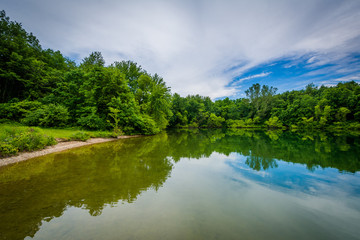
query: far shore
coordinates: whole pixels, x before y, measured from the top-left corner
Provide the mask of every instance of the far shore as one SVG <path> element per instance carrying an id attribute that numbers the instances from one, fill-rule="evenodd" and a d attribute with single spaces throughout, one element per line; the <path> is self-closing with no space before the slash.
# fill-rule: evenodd
<path id="1" fill-rule="evenodd" d="M 14 156 L 4 158 L 0 159 L 0 167 L 28 160 L 36 157 L 43 156 L 48 154 L 62 151 L 70 149 L 93 144 L 106 142 L 113 141 L 120 139 L 138 137 L 141 135 L 134 135 L 132 136 L 119 136 L 116 138 L 92 138 L 86 141 L 60 141 L 55 145 L 46 147 L 46 148 L 40 150 L 29 152 L 22 152 Z"/>

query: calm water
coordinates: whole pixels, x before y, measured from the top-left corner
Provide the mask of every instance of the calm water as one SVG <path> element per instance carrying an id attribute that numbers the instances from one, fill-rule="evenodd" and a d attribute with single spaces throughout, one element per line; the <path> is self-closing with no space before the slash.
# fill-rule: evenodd
<path id="1" fill-rule="evenodd" d="M 0 168 L 0 239 L 192 239 L 360 239 L 360 138 L 355 136 L 323 134 L 302 134 L 287 132 L 219 131 L 193 131 L 171 132 L 149 137 L 126 139 L 71 150 L 38 158 L 11 166 Z"/>

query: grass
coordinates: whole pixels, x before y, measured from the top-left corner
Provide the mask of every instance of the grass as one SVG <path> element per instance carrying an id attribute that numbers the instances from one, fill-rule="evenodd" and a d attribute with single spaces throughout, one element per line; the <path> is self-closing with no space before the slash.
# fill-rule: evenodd
<path id="1" fill-rule="evenodd" d="M 44 133 L 49 136 L 51 136 L 55 138 L 68 139 L 72 139 L 74 135 L 83 134 L 85 134 L 89 136 L 89 138 L 100 137 L 108 138 L 115 137 L 116 137 L 113 132 L 109 131 L 87 131 L 75 128 L 62 129 L 46 128 L 41 128 Z"/>
<path id="2" fill-rule="evenodd" d="M 113 132 L 107 131 L 85 131 L 80 129 L 74 128 L 61 129 L 49 128 L 44 128 L 23 126 L 17 123 L 0 123 L 0 158 L 10 156 L 22 151 L 31 151 L 45 148 L 47 146 L 56 144 L 55 138 L 65 139 L 65 141 L 72 140 L 76 140 L 85 141 L 90 138 L 99 137 L 108 138 L 117 136 Z"/>
<path id="3" fill-rule="evenodd" d="M 0 125 L 0 157 L 5 157 L 10 156 L 22 151 L 30 151 L 42 149 L 47 146 L 56 144 L 54 137 L 48 136 L 42 132 L 40 128 L 32 128 L 20 126 L 6 126 Z"/>
<path id="4" fill-rule="evenodd" d="M 44 128 L 36 127 L 36 129 L 40 129 L 42 133 L 48 136 L 67 140 L 75 140 L 73 135 L 80 135 L 80 132 L 83 136 L 85 134 L 89 136 L 89 138 L 100 137 L 107 138 L 116 137 L 116 136 L 113 132 L 109 131 L 90 131 L 82 130 L 78 128 L 66 128 L 62 129 L 58 128 Z M 0 125 L 0 136 L 1 134 L 1 130 L 7 128 L 25 129 L 29 127 L 21 125 L 18 123 L 3 123 L 1 124 Z"/>

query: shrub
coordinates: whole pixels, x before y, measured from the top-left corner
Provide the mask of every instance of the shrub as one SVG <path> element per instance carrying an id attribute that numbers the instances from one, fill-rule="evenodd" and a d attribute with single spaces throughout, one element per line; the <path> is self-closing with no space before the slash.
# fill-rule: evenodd
<path id="1" fill-rule="evenodd" d="M 248 126 L 252 126 L 253 124 L 253 120 L 250 118 L 245 120 L 245 125 Z"/>
<path id="2" fill-rule="evenodd" d="M 82 110 L 84 111 L 81 117 L 78 119 L 77 124 L 82 127 L 86 129 L 93 130 L 103 130 L 107 128 L 108 126 L 107 122 L 98 115 L 96 107 L 86 107 Z"/>
<path id="3" fill-rule="evenodd" d="M 225 121 L 225 119 L 219 116 L 219 117 L 212 113 L 211 113 L 208 119 L 207 123 L 207 127 L 210 128 L 221 128 L 223 124 Z"/>
<path id="4" fill-rule="evenodd" d="M 199 126 L 197 122 L 194 121 L 189 124 L 189 128 L 198 128 Z"/>
<path id="5" fill-rule="evenodd" d="M 18 121 L 20 121 L 20 119 L 24 118 L 25 115 L 34 111 L 37 109 L 41 108 L 42 104 L 40 102 L 36 101 L 32 101 L 24 100 L 25 101 L 4 103 L 0 104 L 0 118 Z"/>
<path id="6" fill-rule="evenodd" d="M 360 123 L 356 122 L 349 124 L 348 128 L 351 129 L 360 129 Z"/>
<path id="7" fill-rule="evenodd" d="M 346 117 L 351 111 L 348 109 L 344 107 L 340 107 L 336 116 L 340 123 L 341 122 L 345 122 L 347 118 Z"/>
<path id="8" fill-rule="evenodd" d="M 69 113 L 66 107 L 63 106 L 59 104 L 48 104 L 50 105 L 45 105 L 38 109 L 34 111 L 30 112 L 28 112 L 22 120 L 21 122 L 26 125 L 33 126 L 55 127 L 65 126 L 69 118 Z"/>
<path id="9" fill-rule="evenodd" d="M 69 114 L 67 108 L 61 105 L 57 104 L 58 105 L 52 104 L 48 104 L 50 105 L 45 105 L 43 109 L 44 111 L 44 115 L 42 119 L 40 119 L 41 121 L 41 126 L 53 127 L 56 126 L 65 126 L 69 118 Z"/>
<path id="10" fill-rule="evenodd" d="M 19 151 L 31 151 L 41 149 L 47 146 L 56 144 L 55 138 L 44 135 L 37 130 L 30 128 L 25 131 L 15 135 L 14 137 L 9 143 L 18 148 Z"/>
<path id="11" fill-rule="evenodd" d="M 116 138 L 118 135 L 117 134 L 113 132 L 101 131 L 97 131 L 95 132 L 91 132 L 90 135 L 92 137 L 107 138 Z"/>
<path id="12" fill-rule="evenodd" d="M 246 127 L 245 124 L 244 120 L 236 120 L 228 119 L 230 120 L 226 120 L 226 124 L 228 128 L 242 128 Z"/>
<path id="13" fill-rule="evenodd" d="M 135 117 L 134 116 L 133 123 L 134 121 L 135 132 L 138 133 L 146 135 L 152 135 L 160 132 L 160 129 L 157 127 L 155 122 L 150 116 L 146 115 L 139 115 Z"/>
<path id="14" fill-rule="evenodd" d="M 278 117 L 274 116 L 274 117 L 269 118 L 269 120 L 265 121 L 265 124 L 270 128 L 282 128 L 283 126 L 284 125 L 280 122 Z"/>
<path id="15" fill-rule="evenodd" d="M 113 128 L 114 133 L 117 135 L 123 135 L 123 133 L 119 126 L 119 123 L 120 119 L 118 115 L 118 114 L 120 111 L 120 110 L 110 107 L 109 106 L 110 113 L 108 114 L 112 119 L 112 121 L 108 120 L 108 122 Z"/>
<path id="16" fill-rule="evenodd" d="M 86 141 L 87 140 L 91 137 L 88 133 L 81 131 L 77 132 L 76 132 L 70 136 L 70 140 L 82 141 Z"/>
<path id="17" fill-rule="evenodd" d="M 77 122 L 78 125 L 86 129 L 91 130 L 102 130 L 106 129 L 107 125 L 107 124 L 104 119 L 101 118 L 97 115 L 92 113 L 92 114 L 85 116 L 80 117 Z"/>
<path id="18" fill-rule="evenodd" d="M 44 115 L 45 113 L 43 109 L 38 109 L 25 115 L 25 119 L 24 117 L 21 121 L 22 124 L 29 126 L 36 126 L 40 125 L 40 120 Z"/>
<path id="19" fill-rule="evenodd" d="M 0 142 L 0 157 L 7 157 L 13 155 L 14 155 L 18 152 L 18 148 L 17 148 L 14 146 L 10 144 L 6 143 Z"/>
<path id="20" fill-rule="evenodd" d="M 13 127 L 7 127 L 2 129 L 0 141 L 0 157 L 4 157 L 16 154 L 19 151 L 31 151 L 41 149 L 47 146 L 56 144 L 55 138 L 44 135 L 39 129 L 35 128 Z"/>
<path id="21" fill-rule="evenodd" d="M 303 128 L 313 128 L 314 126 L 314 118 L 312 117 L 308 118 L 304 117 L 300 118 L 303 120 L 299 122 L 298 125 Z"/>

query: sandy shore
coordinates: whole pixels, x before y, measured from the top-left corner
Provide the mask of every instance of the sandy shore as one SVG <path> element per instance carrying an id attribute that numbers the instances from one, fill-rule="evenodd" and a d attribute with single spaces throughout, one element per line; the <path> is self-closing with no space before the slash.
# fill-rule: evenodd
<path id="1" fill-rule="evenodd" d="M 59 143 L 53 146 L 49 146 L 44 149 L 36 151 L 30 152 L 22 152 L 15 156 L 0 159 L 0 167 L 7 165 L 12 164 L 23 161 L 33 158 L 56 152 L 64 151 L 65 150 L 79 147 L 98 143 L 113 141 L 119 139 L 125 138 L 140 137 L 137 135 L 133 136 L 120 136 L 117 138 L 92 138 L 86 141 L 86 142 L 79 141 L 75 141 L 57 142 Z"/>

